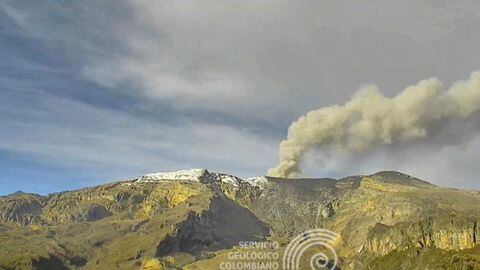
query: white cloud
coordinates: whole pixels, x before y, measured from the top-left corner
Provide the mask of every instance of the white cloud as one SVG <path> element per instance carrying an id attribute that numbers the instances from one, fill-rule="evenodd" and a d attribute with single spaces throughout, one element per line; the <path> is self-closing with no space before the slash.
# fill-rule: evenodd
<path id="1" fill-rule="evenodd" d="M 110 168 L 115 168 L 127 171 L 148 172 L 160 170 L 170 170 L 188 167 L 203 167 L 224 170 L 231 170 L 240 174 L 247 172 L 261 174 L 266 166 L 273 161 L 276 143 L 269 138 L 238 128 L 183 119 L 172 125 L 159 123 L 153 120 L 140 119 L 123 113 L 96 108 L 80 103 L 48 96 L 38 107 L 26 112 L 16 112 L 16 108 L 9 108 L 10 116 L 2 121 L 2 132 L 0 136 L 0 149 L 20 153 L 25 156 L 29 156 L 46 164 L 63 164 L 69 166 L 104 170 Z M 42 115 L 33 122 L 27 119 L 35 115 Z"/>
<path id="2" fill-rule="evenodd" d="M 90 106 L 65 100 L 52 101 L 54 107 L 36 111 L 51 116 L 41 118 L 27 115 L 33 122 L 18 123 L 6 118 L 7 133 L 2 132 L 0 145 L 6 149 L 27 152 L 52 161 L 97 165 L 102 164 L 168 169 L 179 167 L 207 165 L 245 173 L 264 172 L 275 163 L 276 149 L 274 139 L 264 135 L 271 131 L 258 129 L 254 132 L 245 130 L 241 126 L 259 122 L 286 129 L 289 123 L 305 112 L 325 105 L 342 103 L 364 83 L 377 83 L 389 97 L 400 91 L 404 86 L 432 76 L 441 78 L 447 85 L 480 67 L 478 47 L 480 47 L 478 3 L 469 0 L 451 1 L 398 1 L 394 3 L 372 0 L 359 3 L 354 1 L 213 1 L 208 3 L 192 1 L 87 1 L 63 3 L 48 0 L 25 3 L 18 1 L 0 2 L 0 10 L 19 27 L 6 30 L 16 31 L 30 39 L 31 45 L 49 57 L 65 64 L 70 70 L 114 92 L 126 91 L 142 101 L 146 113 L 168 104 L 175 112 L 195 114 L 197 120 L 181 118 L 153 120 Z M 362 172 L 381 168 L 377 165 L 410 171 L 414 169 L 391 157 L 396 153 L 380 152 L 381 158 L 366 155 Z M 470 169 L 461 169 L 461 164 L 451 169 L 459 175 L 471 170 L 470 157 L 458 154 L 457 161 Z M 340 176 L 354 170 L 338 161 L 330 169 Z M 225 126 L 212 119 L 212 114 L 233 120 Z M 426 163 L 440 173 L 443 169 L 442 161 Z M 23 107 L 15 109 L 17 113 L 33 109 Z M 436 155 L 435 150 L 428 150 L 429 155 Z M 95 88 L 81 91 L 100 91 Z M 392 161 L 385 165 L 382 160 Z"/>
<path id="3" fill-rule="evenodd" d="M 436 76 L 444 79 L 448 83 L 478 67 L 478 61 L 474 61 L 480 39 L 475 36 L 472 27 L 480 22 L 480 18 L 474 11 L 478 5 L 470 1 L 442 2 L 421 1 L 413 5 L 403 1 L 392 4 L 372 0 L 359 4 L 353 1 L 327 3 L 316 1 L 249 1 L 233 2 L 215 1 L 199 5 L 196 1 L 171 2 L 145 1 L 90 1 L 60 5 L 54 1 L 37 4 L 33 13 L 26 7 L 13 2 L 1 5 L 24 31 L 37 38 L 46 46 L 62 50 L 76 61 L 86 77 L 104 86 L 115 88 L 124 85 L 132 92 L 142 96 L 172 103 L 187 110 L 207 109 L 235 117 L 287 123 L 303 112 L 313 108 L 343 101 L 361 84 L 374 82 L 394 93 L 405 85 L 426 77 Z M 458 43 L 463 38 L 470 42 Z"/>

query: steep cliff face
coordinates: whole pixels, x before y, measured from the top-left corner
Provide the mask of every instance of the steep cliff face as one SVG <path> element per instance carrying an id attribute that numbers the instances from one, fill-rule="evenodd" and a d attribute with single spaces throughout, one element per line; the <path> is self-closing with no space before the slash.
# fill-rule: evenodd
<path id="1" fill-rule="evenodd" d="M 18 192 L 10 196 L 4 197 L 0 197 L 0 220 L 9 221 L 21 225 L 26 225 L 37 221 L 41 212 L 41 210 L 46 200 L 42 197 L 34 194 L 27 194 Z"/>
<path id="2" fill-rule="evenodd" d="M 239 205 L 225 196 L 220 195 L 212 198 L 209 208 L 201 213 L 195 213 L 191 212 L 187 219 L 179 225 L 174 234 L 169 236 L 158 245 L 157 250 L 157 256 L 164 256 L 174 252 L 186 252 L 196 254 L 206 251 L 217 251 L 231 248 L 243 241 L 265 241 L 269 235 L 269 230 L 267 225 L 261 221 L 251 212 L 247 209 Z"/>
<path id="3" fill-rule="evenodd" d="M 440 188 L 415 178 L 396 172 L 383 172 L 368 176 L 357 176 L 340 179 L 303 179 L 291 180 L 262 177 L 248 179 L 196 169 L 170 173 L 157 173 L 91 188 L 43 196 L 19 193 L 0 198 L 0 269 L 146 269 L 215 269 L 228 251 L 235 250 L 239 242 L 276 240 L 281 244 L 280 253 L 294 236 L 308 229 L 325 228 L 336 232 L 340 235 L 333 245 L 340 258 L 340 269 L 479 269 L 480 233 L 480 192 Z"/>
<path id="4" fill-rule="evenodd" d="M 377 255 L 383 256 L 395 251 L 402 251 L 414 247 L 418 248 L 431 247 L 446 250 L 457 250 L 471 249 L 480 243 L 478 221 L 474 218 L 466 218 L 455 216 L 435 217 L 431 217 L 423 221 L 411 223 L 403 222 L 390 226 L 379 223 L 378 222 L 370 232 L 365 247 L 366 250 Z"/>

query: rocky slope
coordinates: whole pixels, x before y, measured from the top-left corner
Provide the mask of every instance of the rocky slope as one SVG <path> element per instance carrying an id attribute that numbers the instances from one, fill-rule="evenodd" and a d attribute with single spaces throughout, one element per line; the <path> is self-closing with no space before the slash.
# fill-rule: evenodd
<path id="1" fill-rule="evenodd" d="M 348 177 L 343 179 L 301 179 L 291 180 L 262 177 L 245 179 L 225 174 L 214 173 L 201 169 L 151 174 L 127 180 L 85 189 L 42 196 L 17 192 L 0 198 L 0 269 L 218 269 L 221 263 L 231 259 L 228 254 L 239 249 L 240 243 L 248 241 L 278 241 L 280 255 L 292 238 L 308 229 L 326 228 L 339 234 L 333 245 L 339 257 L 338 269 L 480 269 L 480 192 L 442 188 L 397 172 L 381 172 L 373 175 Z M 301 269 L 309 269 L 308 265 L 301 263 Z"/>

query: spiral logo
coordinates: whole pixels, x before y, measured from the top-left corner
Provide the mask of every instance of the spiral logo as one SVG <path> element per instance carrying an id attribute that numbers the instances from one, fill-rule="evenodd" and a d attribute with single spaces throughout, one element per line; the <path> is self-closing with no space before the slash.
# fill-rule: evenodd
<path id="1" fill-rule="evenodd" d="M 312 229 L 304 232 L 296 236 L 288 245 L 283 256 L 283 269 L 291 269 L 293 270 L 300 269 L 300 263 L 304 253 L 310 248 L 317 247 L 323 251 L 316 253 L 310 258 L 309 264 L 312 270 L 319 269 L 337 270 L 338 258 L 336 252 L 331 245 L 338 236 L 338 233 L 323 229 Z"/>

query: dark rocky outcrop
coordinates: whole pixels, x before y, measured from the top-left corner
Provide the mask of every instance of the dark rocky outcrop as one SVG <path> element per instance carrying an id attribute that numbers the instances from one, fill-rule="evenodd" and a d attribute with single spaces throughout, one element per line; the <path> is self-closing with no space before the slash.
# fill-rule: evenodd
<path id="1" fill-rule="evenodd" d="M 177 251 L 193 253 L 199 253 L 205 251 L 214 251 L 232 248 L 234 246 L 243 241 L 263 241 L 269 236 L 269 230 L 267 225 L 261 221 L 249 210 L 239 205 L 235 202 L 223 195 L 219 195 L 212 198 L 209 209 L 200 213 L 190 212 L 187 219 L 179 225 L 174 235 L 169 236 L 158 245 L 157 250 L 157 256 L 164 256 Z"/>
<path id="2" fill-rule="evenodd" d="M 12 222 L 21 225 L 26 225 L 38 221 L 40 214 L 41 214 L 44 201 L 45 201 L 43 197 L 38 195 L 32 194 L 20 193 L 18 192 L 11 195 L 4 197 L 0 197 L 0 220 Z"/>

